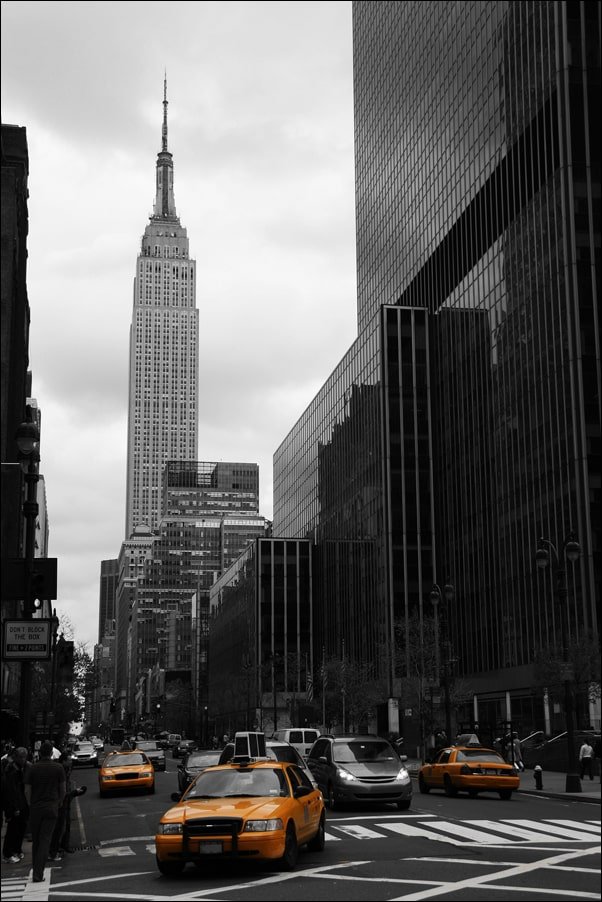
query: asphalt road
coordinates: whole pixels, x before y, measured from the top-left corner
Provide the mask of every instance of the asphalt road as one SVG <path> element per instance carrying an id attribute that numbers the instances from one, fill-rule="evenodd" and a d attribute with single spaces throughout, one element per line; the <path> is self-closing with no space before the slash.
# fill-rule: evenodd
<path id="1" fill-rule="evenodd" d="M 600 815 L 598 806 L 582 802 L 515 794 L 510 801 L 501 801 L 496 795 L 449 798 L 434 791 L 425 796 L 416 792 L 408 813 L 385 804 L 328 812 L 326 849 L 322 853 L 302 851 L 295 873 L 279 872 L 276 864 L 215 862 L 203 872 L 190 865 L 180 878 L 161 877 L 154 862 L 154 830 L 160 816 L 171 805 L 170 794 L 177 790 L 176 762 L 168 755 L 168 772 L 158 774 L 156 795 L 128 795 L 99 798 L 96 770 L 85 768 L 76 774 L 79 784 L 87 784 L 88 792 L 74 802 L 72 836 L 78 851 L 46 869 L 47 883 L 27 886 L 26 896 L 11 894 L 10 898 L 65 900 L 131 900 L 210 899 L 217 902 L 265 900 L 383 900 L 437 899 L 488 900 L 563 900 L 600 899 Z"/>

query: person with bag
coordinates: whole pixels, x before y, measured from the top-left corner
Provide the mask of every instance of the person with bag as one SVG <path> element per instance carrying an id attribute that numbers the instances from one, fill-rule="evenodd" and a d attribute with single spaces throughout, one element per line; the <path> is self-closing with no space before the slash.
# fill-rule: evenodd
<path id="1" fill-rule="evenodd" d="M 27 771 L 24 781 L 26 798 L 29 804 L 32 838 L 33 882 L 43 882 L 45 865 L 47 860 L 54 830 L 66 791 L 65 772 L 63 766 L 56 760 L 52 760 L 53 748 L 52 742 L 46 740 L 40 746 L 39 759 Z"/>
<path id="2" fill-rule="evenodd" d="M 29 807 L 26 799 L 24 781 L 27 770 L 32 766 L 27 759 L 28 753 L 26 747 L 18 747 L 13 751 L 11 760 L 7 763 L 2 778 L 2 795 L 4 812 L 7 824 L 3 847 L 3 858 L 5 863 L 15 864 L 20 862 L 24 856 L 22 845 L 26 830 L 29 814 Z"/>

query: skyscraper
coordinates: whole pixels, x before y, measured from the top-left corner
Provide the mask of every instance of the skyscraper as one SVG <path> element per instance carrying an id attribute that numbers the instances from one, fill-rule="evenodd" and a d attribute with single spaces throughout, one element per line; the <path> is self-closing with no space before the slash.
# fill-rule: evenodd
<path id="1" fill-rule="evenodd" d="M 162 144 L 156 163 L 156 193 L 153 212 L 143 234 L 134 277 L 133 313 L 130 335 L 127 470 L 126 540 L 140 523 L 156 530 L 161 514 L 163 468 L 168 460 L 196 460 L 198 437 L 198 312 L 196 308 L 195 261 L 189 258 L 189 240 L 176 212 L 173 187 L 173 160 L 168 148 L 167 107 L 167 85 L 164 81 Z"/>
<path id="2" fill-rule="evenodd" d="M 534 658 L 539 651 L 584 638 L 598 627 L 600 572 L 600 359 L 597 296 L 600 280 L 600 5 L 565 2 L 353 2 L 356 198 L 359 337 L 274 455 L 274 536 L 314 538 L 321 566 L 314 570 L 317 645 L 374 666 L 374 678 L 386 679 L 387 692 L 404 700 L 400 682 L 411 670 L 408 623 L 413 615 L 421 626 L 440 597 L 446 636 L 441 646 L 445 674 L 463 678 L 471 693 L 457 706 L 458 720 L 514 721 L 519 729 L 564 729 L 559 700 L 535 691 Z M 554 558 L 546 573 L 537 570 L 536 553 L 541 537 Z M 396 628 L 405 626 L 406 644 L 396 655 Z M 599 715 L 582 707 L 581 723 L 599 723 Z M 575 535 L 579 552 L 574 561 L 564 553 Z M 447 604 L 440 586 L 451 588 Z"/>

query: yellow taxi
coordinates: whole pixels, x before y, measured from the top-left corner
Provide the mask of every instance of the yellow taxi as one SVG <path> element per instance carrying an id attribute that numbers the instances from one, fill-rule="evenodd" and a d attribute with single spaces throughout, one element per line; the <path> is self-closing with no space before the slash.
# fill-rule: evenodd
<path id="1" fill-rule="evenodd" d="M 114 791 L 129 789 L 140 789 L 150 793 L 155 793 L 155 781 L 154 770 L 151 760 L 141 751 L 137 750 L 129 751 L 123 750 L 109 753 L 103 761 L 98 773 L 100 795 L 102 796 Z"/>
<path id="2" fill-rule="evenodd" d="M 510 799 L 513 791 L 519 788 L 520 778 L 515 768 L 510 764 L 496 751 L 471 743 L 467 745 L 462 745 L 444 748 L 438 752 L 433 762 L 424 764 L 419 770 L 418 781 L 420 792 L 427 793 L 432 789 L 443 789 L 448 796 L 455 796 L 460 790 L 474 796 L 481 792 L 497 792 L 501 799 Z"/>
<path id="3" fill-rule="evenodd" d="M 322 795 L 299 766 L 289 762 L 281 762 L 265 757 L 254 758 L 238 755 L 227 764 L 214 766 L 204 769 L 182 795 L 174 793 L 171 798 L 178 803 L 162 816 L 155 838 L 157 867 L 163 875 L 177 875 L 183 871 L 187 862 L 192 862 L 200 869 L 209 861 L 238 859 L 277 860 L 285 870 L 293 870 L 297 862 L 299 847 L 306 845 L 313 851 L 323 851 L 325 843 L 325 808 Z"/>

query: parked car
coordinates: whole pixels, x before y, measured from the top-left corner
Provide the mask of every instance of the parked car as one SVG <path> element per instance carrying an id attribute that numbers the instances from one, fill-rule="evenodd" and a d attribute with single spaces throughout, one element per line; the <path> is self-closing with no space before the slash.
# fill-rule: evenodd
<path id="1" fill-rule="evenodd" d="M 169 749 L 169 735 L 167 731 L 163 731 L 155 735 L 154 738 L 157 743 L 158 747 L 164 750 Z"/>
<path id="2" fill-rule="evenodd" d="M 179 758 L 184 757 L 191 752 L 195 748 L 196 744 L 193 740 L 185 740 L 181 739 L 178 744 L 174 746 L 172 750 L 172 754 L 173 758 Z"/>
<path id="3" fill-rule="evenodd" d="M 305 774 L 312 784 L 317 787 L 317 784 L 311 772 L 308 768 L 304 759 L 293 746 L 286 742 L 274 740 L 267 740 L 265 744 L 267 756 L 279 761 L 286 761 L 296 764 Z M 234 742 L 229 742 L 224 747 L 220 754 L 219 763 L 221 764 L 228 763 L 234 755 Z"/>
<path id="4" fill-rule="evenodd" d="M 294 747 L 305 760 L 310 751 L 313 744 L 319 737 L 319 731 L 311 728 L 286 728 L 288 729 L 278 730 L 273 734 L 272 739 L 288 743 Z"/>
<path id="5" fill-rule="evenodd" d="M 158 826 L 155 842 L 157 867 L 162 874 L 175 876 L 182 873 L 188 861 L 199 868 L 220 858 L 229 862 L 234 858 L 280 860 L 283 869 L 293 870 L 296 865 L 299 847 L 305 844 L 314 851 L 323 851 L 325 843 L 325 815 L 322 795 L 308 781 L 303 772 L 292 763 L 243 758 L 236 758 L 228 765 L 206 768 L 180 797 L 177 793 L 171 796 L 177 804 L 164 813 Z"/>
<path id="6" fill-rule="evenodd" d="M 132 750 L 133 751 L 118 751 L 110 752 L 106 757 L 99 771 L 99 790 L 101 797 L 112 791 L 121 791 L 127 789 L 140 789 L 149 793 L 155 793 L 155 779 L 153 765 L 144 752 Z"/>
<path id="7" fill-rule="evenodd" d="M 418 780 L 420 792 L 427 793 L 432 789 L 441 789 L 449 796 L 456 796 L 459 791 L 464 791 L 473 797 L 482 792 L 497 792 L 501 799 L 510 799 L 514 790 L 519 788 L 520 778 L 515 767 L 505 761 L 501 754 L 492 749 L 472 746 L 452 746 L 440 750 L 432 763 L 424 764 L 419 771 Z"/>
<path id="8" fill-rule="evenodd" d="M 307 758 L 307 765 L 331 809 L 341 802 L 388 802 L 396 804 L 401 811 L 410 808 L 412 794 L 411 778 L 404 764 L 405 756 L 401 757 L 389 740 L 372 735 L 361 735 L 350 734 L 337 736 L 323 735 L 315 742 Z"/>
<path id="9" fill-rule="evenodd" d="M 180 792 L 184 792 L 190 783 L 207 767 L 219 764 L 220 750 L 203 750 L 195 749 L 188 754 L 182 763 L 178 764 L 177 770 L 178 778 L 178 785 Z"/>
<path id="10" fill-rule="evenodd" d="M 104 743 L 103 739 L 97 736 L 92 736 L 90 739 L 95 749 L 99 752 L 104 752 Z"/>
<path id="11" fill-rule="evenodd" d="M 166 771 L 166 758 L 164 750 L 160 748 L 155 740 L 145 740 L 141 741 L 137 741 L 135 748 L 137 750 L 143 751 L 152 763 L 155 770 Z"/>
<path id="12" fill-rule="evenodd" d="M 99 762 L 98 757 L 98 753 L 91 741 L 81 741 L 74 744 L 71 754 L 72 766 L 88 766 L 98 767 Z"/>

